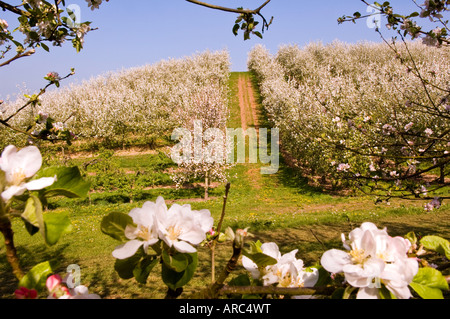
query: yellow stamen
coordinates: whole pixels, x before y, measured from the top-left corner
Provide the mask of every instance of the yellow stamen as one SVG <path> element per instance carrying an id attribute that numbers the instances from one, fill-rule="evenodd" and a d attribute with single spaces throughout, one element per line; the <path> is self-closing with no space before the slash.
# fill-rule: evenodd
<path id="1" fill-rule="evenodd" d="M 364 263 L 367 258 L 367 256 L 365 256 L 365 254 L 364 250 L 360 249 L 356 249 L 351 251 L 350 251 L 349 255 L 350 254 L 352 262 L 356 264 L 364 264 Z"/>
<path id="2" fill-rule="evenodd" d="M 168 238 L 173 241 L 177 240 L 179 236 L 180 236 L 182 232 L 182 228 L 173 226 L 170 226 L 168 229 Z"/>
<path id="3" fill-rule="evenodd" d="M 19 186 L 20 185 L 25 181 L 26 177 L 26 176 L 23 169 L 21 168 L 15 168 L 12 172 L 12 180 L 11 184 L 15 186 Z"/>
<path id="4" fill-rule="evenodd" d="M 152 239 L 151 233 L 148 227 L 141 226 L 140 225 L 138 234 L 137 236 L 145 241 L 150 241 L 151 237 Z"/>

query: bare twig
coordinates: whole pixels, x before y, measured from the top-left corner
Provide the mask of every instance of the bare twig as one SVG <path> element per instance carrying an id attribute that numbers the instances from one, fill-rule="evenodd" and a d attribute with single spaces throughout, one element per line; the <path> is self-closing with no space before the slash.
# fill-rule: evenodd
<path id="1" fill-rule="evenodd" d="M 28 16 L 29 14 L 29 13 L 23 10 L 22 10 L 15 6 L 13 6 L 9 4 L 2 1 L 0 1 L 0 8 L 3 8 L 1 9 L 6 10 L 19 15 L 23 15 Z"/>
<path id="2" fill-rule="evenodd" d="M 212 281 L 214 284 L 215 280 L 215 247 L 219 238 L 223 221 L 225 216 L 227 200 L 228 198 L 229 192 L 231 185 L 230 183 L 227 183 L 225 191 L 223 207 L 221 216 L 218 225 L 216 232 L 217 236 L 213 241 L 211 248 L 211 252 L 212 272 Z"/>
<path id="3" fill-rule="evenodd" d="M 0 68 L 1 67 L 8 65 L 12 62 L 21 58 L 30 56 L 34 54 L 35 53 L 35 49 L 31 49 L 23 53 L 19 53 L 15 55 L 15 56 L 8 60 L 0 64 Z"/>

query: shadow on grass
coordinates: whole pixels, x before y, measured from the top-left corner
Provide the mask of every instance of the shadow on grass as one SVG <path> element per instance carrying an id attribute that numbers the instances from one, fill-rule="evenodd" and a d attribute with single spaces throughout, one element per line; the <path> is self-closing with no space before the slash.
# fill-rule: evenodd
<path id="1" fill-rule="evenodd" d="M 16 247 L 22 269 L 26 273 L 31 270 L 35 266 L 46 261 L 50 262 L 55 273 L 65 273 L 67 265 L 75 264 L 79 261 L 71 259 L 70 261 L 66 260 L 64 252 L 69 245 L 70 244 L 65 244 L 50 248 L 44 246 L 27 248 L 29 247 L 20 246 Z M 12 272 L 12 270 L 6 258 L 6 254 L 0 254 L 0 276 L 1 280 L 0 289 L 0 299 L 14 299 L 14 291 L 19 288 L 18 285 L 19 282 Z"/>
<path id="2" fill-rule="evenodd" d="M 202 199 L 204 195 L 204 189 L 201 187 L 194 187 L 187 189 L 157 188 L 149 190 L 137 191 L 133 194 L 127 193 L 120 191 L 96 193 L 92 193 L 91 196 L 83 199 L 73 200 L 58 199 L 48 203 L 48 209 L 52 210 L 60 208 L 87 206 L 93 205 L 94 206 L 98 206 L 116 204 L 127 204 L 134 202 L 156 201 L 157 197 L 161 196 L 166 200 L 174 200 L 191 199 L 195 198 Z M 212 197 L 221 192 L 221 190 L 214 189 L 210 189 L 209 194 Z"/>

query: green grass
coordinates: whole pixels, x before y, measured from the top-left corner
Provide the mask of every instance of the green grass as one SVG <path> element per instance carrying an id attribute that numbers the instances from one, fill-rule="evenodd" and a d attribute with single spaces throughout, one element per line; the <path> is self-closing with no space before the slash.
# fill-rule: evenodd
<path id="1" fill-rule="evenodd" d="M 403 235 L 412 230 L 421 235 L 434 234 L 449 238 L 450 207 L 447 203 L 436 212 L 424 213 L 423 202 L 392 201 L 391 205 L 383 204 L 375 205 L 371 197 L 337 195 L 312 186 L 297 172 L 287 167 L 282 160 L 280 169 L 276 175 L 260 175 L 260 164 L 238 164 L 231 170 L 231 189 L 228 200 L 224 227 L 241 228 L 250 227 L 250 232 L 263 242 L 275 241 L 284 252 L 299 248 L 298 257 L 303 259 L 308 266 L 317 262 L 326 248 L 341 247 L 340 234 L 348 231 L 365 221 L 371 221 L 382 227 L 387 227 L 391 235 Z M 127 213 L 133 208 L 142 206 L 145 201 L 155 201 L 158 196 L 164 196 L 169 206 L 174 203 L 189 204 L 195 209 L 209 209 L 215 220 L 219 219 L 223 204 L 224 184 L 211 190 L 209 201 L 202 200 L 203 191 L 201 187 L 178 189 L 167 187 L 137 190 L 131 197 L 128 191 L 122 189 L 92 192 L 88 198 L 71 200 L 59 199 L 50 201 L 47 214 L 67 214 L 72 222 L 72 231 L 64 235 L 58 244 L 47 248 L 39 235 L 29 236 L 20 220 L 14 220 L 15 243 L 24 269 L 28 270 L 36 264 L 45 260 L 56 260 L 59 265 L 58 271 L 62 273 L 69 264 L 78 264 L 81 268 L 82 283 L 88 285 L 91 291 L 105 298 L 162 298 L 165 294 L 165 288 L 161 281 L 158 269 L 151 275 L 147 285 L 138 284 L 133 280 L 121 280 L 114 271 L 114 260 L 111 253 L 119 243 L 102 233 L 99 227 L 103 217 L 113 211 Z M 113 155 L 114 167 L 123 170 L 141 170 L 163 172 L 171 165 L 166 159 L 156 152 L 151 154 L 125 156 Z M 0 298 L 11 298 L 17 284 L 6 261 L 4 243 L 0 240 Z M 193 280 L 186 289 L 186 294 L 207 284 L 210 277 L 210 259 L 208 248 L 199 248 L 200 262 L 198 270 Z M 218 246 L 217 259 L 219 271 L 232 254 L 228 243 Z M 236 99 L 231 99 L 230 127 L 240 127 L 239 105 Z M 237 96 L 236 82 L 239 74 L 232 73 L 230 84 L 231 96 Z M 83 165 L 88 159 L 77 158 L 71 164 Z"/>

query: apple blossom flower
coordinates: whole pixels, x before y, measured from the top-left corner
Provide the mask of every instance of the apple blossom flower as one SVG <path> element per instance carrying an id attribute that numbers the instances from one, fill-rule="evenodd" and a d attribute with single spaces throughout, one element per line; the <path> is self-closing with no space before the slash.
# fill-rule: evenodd
<path id="1" fill-rule="evenodd" d="M 113 256 L 118 259 L 125 259 L 134 255 L 142 245 L 146 253 L 149 247 L 157 243 L 161 240 L 171 247 L 182 253 L 192 253 L 196 252 L 196 248 L 192 247 L 199 244 L 206 239 L 206 234 L 212 229 L 214 221 L 209 210 L 192 211 L 190 205 L 181 206 L 177 204 L 168 209 L 163 198 L 159 196 L 155 203 L 151 202 L 146 202 L 142 208 L 133 209 L 129 214 L 137 226 L 136 227 L 128 225 L 125 230 L 125 235 L 130 241 L 117 247 L 113 252 Z"/>
<path id="2" fill-rule="evenodd" d="M 88 2 L 88 7 L 90 7 L 92 11 L 96 9 L 99 9 L 99 7 L 102 3 L 102 0 L 86 0 L 87 4 Z"/>
<path id="3" fill-rule="evenodd" d="M 391 177 L 399 177 L 399 174 L 395 171 L 391 171 L 390 174 Z"/>
<path id="4" fill-rule="evenodd" d="M 9 26 L 6 20 L 2 19 L 0 19 L 0 31 L 1 31 L 5 33 L 9 32 L 8 31 L 7 29 Z"/>
<path id="5" fill-rule="evenodd" d="M 49 117 L 49 114 L 41 111 L 39 111 L 38 116 L 37 115 L 36 121 L 38 124 L 42 124 L 46 123 Z"/>
<path id="6" fill-rule="evenodd" d="M 408 132 L 414 125 L 413 121 L 412 123 L 411 121 L 410 123 L 406 125 L 404 129 L 405 129 L 406 132 Z"/>
<path id="7" fill-rule="evenodd" d="M 61 277 L 57 274 L 48 277 L 46 282 L 46 286 L 49 292 L 48 300 L 49 299 L 68 299 L 69 296 L 70 298 L 70 293 L 68 288 L 67 287 L 63 285 L 63 281 Z"/>
<path id="8" fill-rule="evenodd" d="M 67 279 L 63 280 L 59 275 L 55 274 L 47 278 L 46 285 L 50 293 L 47 299 L 100 299 L 100 296 L 96 294 L 89 294 L 88 287 L 81 285 L 79 285 L 72 289 L 68 289 L 65 283 Z"/>
<path id="9" fill-rule="evenodd" d="M 337 171 L 342 172 L 346 172 L 352 167 L 348 164 L 346 163 L 342 163 L 338 165 L 337 170 Z"/>
<path id="10" fill-rule="evenodd" d="M 45 79 L 46 79 L 52 82 L 56 82 L 61 80 L 61 78 L 57 72 L 50 72 L 46 75 Z"/>
<path id="11" fill-rule="evenodd" d="M 344 273 L 346 281 L 353 287 L 359 288 L 357 296 L 358 299 L 379 298 L 378 291 L 381 287 L 376 284 L 384 284 L 387 289 L 394 294 L 397 298 L 406 299 L 410 298 L 411 294 L 408 286 L 412 281 L 418 270 L 418 263 L 416 259 L 412 258 L 408 258 L 407 254 L 411 245 L 409 241 L 400 237 L 390 237 L 385 229 L 379 229 L 372 223 L 363 223 L 360 227 L 350 232 L 348 241 L 343 234 L 342 239 L 344 247 L 347 251 L 343 251 L 335 249 L 330 250 L 324 253 L 321 260 L 322 266 L 328 271 L 332 273 Z"/>
<path id="12" fill-rule="evenodd" d="M 209 210 L 192 211 L 190 205 L 183 205 L 173 204 L 170 209 L 164 212 L 160 210 L 157 215 L 159 238 L 163 240 L 167 245 L 167 246 L 175 248 L 179 253 L 194 253 L 197 251 L 194 246 L 198 245 L 206 239 L 206 233 L 212 228 L 214 221 Z"/>
<path id="13" fill-rule="evenodd" d="M 70 299 L 74 300 L 81 299 L 101 299 L 99 295 L 97 294 L 91 294 L 86 286 L 80 285 L 70 290 L 70 296 L 69 296 L 65 299 Z"/>
<path id="14" fill-rule="evenodd" d="M 128 225 L 125 230 L 125 235 L 130 241 L 117 247 L 112 253 L 115 258 L 120 259 L 125 259 L 134 255 L 142 245 L 147 254 L 148 247 L 155 244 L 159 241 L 156 215 L 159 210 L 164 215 L 167 211 L 167 207 L 162 197 L 158 197 L 155 203 L 149 202 L 144 203 L 143 208 L 136 208 L 130 211 L 129 215 L 133 220 L 137 227 L 130 226 Z"/>
<path id="15" fill-rule="evenodd" d="M 259 268 L 252 260 L 245 256 L 242 259 L 242 263 L 244 267 L 251 275 L 255 279 L 261 279 L 265 286 L 272 285 L 276 285 L 279 287 L 291 288 L 298 287 L 314 287 L 318 280 L 319 276 L 318 270 L 316 268 L 306 269 L 302 260 L 295 258 L 298 250 L 294 250 L 286 254 L 282 255 L 276 243 L 266 243 L 261 245 L 261 249 L 264 254 L 273 258 L 278 262 L 274 265 L 268 266 L 263 269 Z"/>
<path id="16" fill-rule="evenodd" d="M 27 190 L 40 190 L 52 185 L 55 181 L 57 177 L 47 177 L 36 180 L 30 180 L 40 169 L 42 165 L 42 156 L 38 148 L 34 146 L 30 146 L 18 151 L 15 146 L 9 145 L 3 152 L 0 159 L 0 169 L 5 172 L 6 182 L 6 189 L 1 193 L 3 200 L 7 201 L 11 199 L 12 197 L 22 195 Z"/>
<path id="17" fill-rule="evenodd" d="M 429 203 L 425 204 L 425 210 L 427 211 L 431 211 L 435 209 L 439 209 L 441 207 L 442 203 L 442 199 L 438 197 L 436 197 Z"/>

